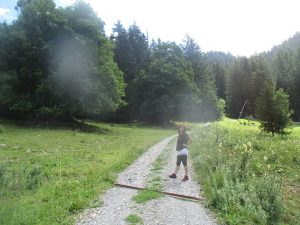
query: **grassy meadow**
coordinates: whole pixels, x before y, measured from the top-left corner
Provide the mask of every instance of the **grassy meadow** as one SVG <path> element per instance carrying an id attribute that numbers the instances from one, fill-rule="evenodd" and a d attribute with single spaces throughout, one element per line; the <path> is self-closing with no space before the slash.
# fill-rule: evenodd
<path id="1" fill-rule="evenodd" d="M 18 126 L 6 121 L 0 121 L 0 224 L 10 225 L 24 224 L 29 225 L 40 224 L 72 224 L 80 211 L 87 207 L 96 207 L 101 205 L 97 196 L 110 187 L 120 171 L 129 165 L 150 146 L 165 137 L 175 133 L 175 130 L 165 130 L 157 128 L 98 123 L 91 124 L 99 128 L 99 132 L 86 132 L 63 128 L 52 129 Z"/>
<path id="2" fill-rule="evenodd" d="M 207 126 L 194 125 L 194 143 L 191 149 L 191 154 L 199 179 L 203 186 L 208 205 L 216 212 L 220 220 L 228 224 L 300 224 L 300 126 L 294 126 L 290 135 L 284 136 L 277 135 L 273 138 L 270 134 L 262 133 L 259 129 L 259 123 L 245 120 L 231 120 L 226 118 L 222 121 L 214 123 Z"/>

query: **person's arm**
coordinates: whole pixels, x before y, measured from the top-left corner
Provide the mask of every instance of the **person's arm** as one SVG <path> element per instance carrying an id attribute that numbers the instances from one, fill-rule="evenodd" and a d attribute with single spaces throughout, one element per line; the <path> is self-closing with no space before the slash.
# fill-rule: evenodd
<path id="1" fill-rule="evenodd" d="M 188 140 L 187 144 L 183 144 L 183 147 L 188 147 L 192 142 L 193 141 L 191 137 L 189 136 L 188 135 Z"/>

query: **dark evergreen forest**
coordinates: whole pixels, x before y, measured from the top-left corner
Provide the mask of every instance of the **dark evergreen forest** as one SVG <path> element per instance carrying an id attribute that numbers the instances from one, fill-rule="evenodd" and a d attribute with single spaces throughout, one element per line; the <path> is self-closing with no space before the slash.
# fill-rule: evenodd
<path id="1" fill-rule="evenodd" d="M 122 21 L 117 21 L 110 36 L 104 32 L 104 23 L 87 3 L 80 1 L 69 7 L 59 9 L 52 0 L 19 0 L 16 7 L 18 18 L 11 23 L 0 23 L 0 116 L 21 119 L 69 120 L 73 118 L 96 118 L 115 121 L 140 121 L 156 124 L 165 124 L 175 120 L 188 121 L 200 121 L 217 120 L 222 116 L 224 110 L 226 115 L 233 118 L 244 117 L 256 118 L 257 103 L 264 90 L 272 86 L 275 91 L 280 89 L 287 95 L 293 112 L 292 117 L 296 122 L 300 120 L 300 33 L 296 34 L 288 40 L 266 52 L 248 57 L 236 57 L 228 53 L 218 52 L 203 52 L 194 39 L 187 35 L 180 44 L 171 41 L 149 40 L 136 24 L 124 28 Z"/>

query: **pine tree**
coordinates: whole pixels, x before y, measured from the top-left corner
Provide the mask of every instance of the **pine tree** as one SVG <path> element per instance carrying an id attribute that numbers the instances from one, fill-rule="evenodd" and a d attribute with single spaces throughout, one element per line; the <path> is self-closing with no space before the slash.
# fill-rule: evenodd
<path id="1" fill-rule="evenodd" d="M 193 100 L 193 96 L 197 89 L 193 79 L 194 74 L 191 65 L 186 60 L 181 48 L 174 43 L 162 43 L 164 42 L 155 44 L 148 69 L 140 74 L 134 82 L 135 93 L 138 93 L 139 104 L 136 104 L 134 108 L 138 115 L 138 120 L 159 124 L 165 124 L 175 120 L 181 120 L 186 119 L 191 109 L 188 107 Z"/>
<path id="2" fill-rule="evenodd" d="M 251 79 L 251 69 L 249 61 L 249 59 L 245 57 L 243 57 L 238 59 L 235 63 L 232 68 L 230 82 L 229 80 L 229 85 L 227 99 L 227 105 L 229 113 L 232 117 L 237 118 L 241 115 L 240 114 L 242 108 L 246 101 L 249 101 L 251 94 L 251 85 L 250 87 Z M 243 112 L 243 116 L 246 115 L 251 115 L 251 112 L 249 107 L 247 103 L 246 106 Z"/>
<path id="3" fill-rule="evenodd" d="M 292 112 L 289 110 L 289 106 L 288 95 L 281 89 L 275 92 L 274 89 L 274 85 L 270 82 L 265 82 L 263 87 L 261 93 L 257 99 L 256 104 L 256 114 L 257 118 L 261 123 L 261 127 L 262 131 L 271 132 L 273 137 L 275 133 L 285 134 L 285 128 L 289 125 L 291 121 L 290 117 Z"/>
<path id="4" fill-rule="evenodd" d="M 260 94 L 262 89 L 265 82 L 272 82 L 270 70 L 262 55 L 258 56 L 254 56 L 250 58 L 251 76 L 251 80 L 249 85 L 251 89 L 247 104 L 248 104 L 249 112 L 251 115 L 255 116 L 255 104 L 256 100 Z"/>
<path id="5" fill-rule="evenodd" d="M 146 71 L 149 64 L 150 51 L 147 38 L 141 31 L 138 26 L 134 24 L 130 26 L 128 32 L 123 26 L 119 20 L 113 29 L 114 34 L 110 37 L 115 46 L 114 52 L 115 56 L 115 60 L 121 70 L 124 74 L 124 78 L 126 83 L 125 96 L 126 106 L 122 108 L 113 115 L 111 115 L 111 119 L 116 120 L 123 120 L 128 121 L 136 119 L 136 113 L 134 109 L 136 105 L 140 105 L 139 94 L 135 92 L 134 81 L 139 75 L 141 72 L 142 74 L 145 69 Z"/>
<path id="6" fill-rule="evenodd" d="M 294 72 L 295 78 L 294 76 L 295 82 L 295 87 L 296 87 L 294 91 L 294 102 L 295 100 L 294 109 L 293 107 L 294 113 L 293 117 L 296 121 L 300 121 L 300 46 L 297 50 L 297 52 L 295 58 L 295 74 Z"/>
<path id="7" fill-rule="evenodd" d="M 183 42 L 181 46 L 186 59 L 191 65 L 193 70 L 194 76 L 193 80 L 197 86 L 198 90 L 198 104 L 190 106 L 192 114 L 190 119 L 198 121 L 201 120 L 211 120 L 218 119 L 221 115 L 218 106 L 218 102 L 216 93 L 216 89 L 212 73 L 209 67 L 206 59 L 199 46 L 191 37 L 187 35 Z"/>
<path id="8" fill-rule="evenodd" d="M 212 65 L 212 73 L 213 73 L 215 77 L 215 81 L 217 92 L 217 96 L 222 99 L 226 99 L 226 96 L 228 83 L 225 69 L 224 68 L 220 63 L 216 63 Z"/>
<path id="9" fill-rule="evenodd" d="M 288 50 L 283 48 L 278 51 L 275 56 L 272 65 L 276 80 L 276 89 L 278 89 L 282 88 L 289 96 L 289 100 L 291 104 L 291 107 L 294 108 L 296 103 L 294 96 L 295 92 L 297 88 L 295 85 L 294 64 L 294 52 Z"/>

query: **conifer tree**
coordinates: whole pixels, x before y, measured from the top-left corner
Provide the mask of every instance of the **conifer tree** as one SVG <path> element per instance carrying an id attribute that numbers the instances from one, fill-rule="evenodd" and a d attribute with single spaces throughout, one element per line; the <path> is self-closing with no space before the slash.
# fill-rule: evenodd
<path id="1" fill-rule="evenodd" d="M 257 100 L 256 105 L 256 114 L 257 118 L 261 123 L 260 128 L 264 131 L 273 133 L 272 134 L 273 137 L 275 133 L 284 134 L 285 132 L 285 128 L 289 125 L 291 121 L 290 116 L 291 118 L 292 111 L 290 111 L 289 106 L 288 95 L 281 89 L 275 92 L 274 85 L 270 82 L 265 82 L 262 90 Z"/>

